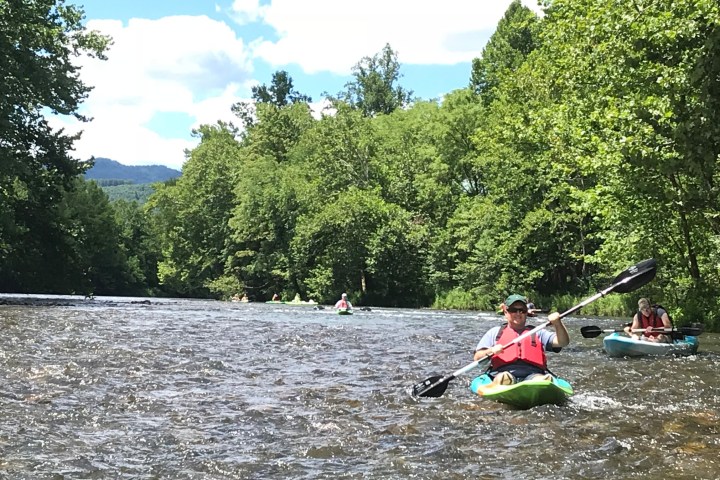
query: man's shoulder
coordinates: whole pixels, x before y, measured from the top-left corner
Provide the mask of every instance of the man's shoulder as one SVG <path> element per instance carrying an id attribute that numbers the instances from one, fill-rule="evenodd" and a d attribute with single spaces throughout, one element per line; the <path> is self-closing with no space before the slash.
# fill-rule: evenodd
<path id="1" fill-rule="evenodd" d="M 494 326 L 489 329 L 484 333 L 483 337 L 491 337 L 489 336 L 496 337 L 499 332 L 499 331 L 502 327 L 502 325 L 497 325 L 499 326 Z"/>
<path id="2" fill-rule="evenodd" d="M 540 338 L 548 338 L 553 339 L 556 334 L 554 331 L 548 330 L 544 329 L 539 330 L 537 333 Z"/>

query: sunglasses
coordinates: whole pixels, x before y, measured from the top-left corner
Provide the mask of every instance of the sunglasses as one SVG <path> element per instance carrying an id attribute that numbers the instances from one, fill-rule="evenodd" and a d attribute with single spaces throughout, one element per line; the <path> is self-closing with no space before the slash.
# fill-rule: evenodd
<path id="1" fill-rule="evenodd" d="M 522 308 L 508 307 L 507 310 L 508 313 L 522 313 L 527 314 L 528 310 L 524 308 Z"/>

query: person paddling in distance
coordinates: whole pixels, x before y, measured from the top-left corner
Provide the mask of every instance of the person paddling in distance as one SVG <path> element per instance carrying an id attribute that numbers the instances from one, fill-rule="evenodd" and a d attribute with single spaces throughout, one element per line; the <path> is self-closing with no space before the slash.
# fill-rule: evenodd
<path id="1" fill-rule="evenodd" d="M 341 298 L 341 299 L 337 301 L 334 307 L 335 309 L 339 309 L 350 310 L 353 308 L 352 305 L 348 299 L 347 293 L 342 293 Z"/>
<path id="2" fill-rule="evenodd" d="M 527 299 L 528 316 L 532 317 L 536 316 L 536 314 L 538 310 L 533 302 L 528 298 Z"/>
<path id="3" fill-rule="evenodd" d="M 633 317 L 631 326 L 623 328 L 625 332 L 635 339 L 640 339 L 653 342 L 672 343 L 672 338 L 671 334 L 665 334 L 661 332 L 653 331 L 653 329 L 667 328 L 669 333 L 673 327 L 672 323 L 666 310 L 659 306 L 653 306 L 647 298 L 640 298 L 638 302 L 638 311 Z M 642 337 L 632 333 L 632 330 L 638 330 L 645 329 L 646 331 L 642 333 Z"/>
<path id="4" fill-rule="evenodd" d="M 503 348 L 524 332 L 533 328 L 526 324 L 528 309 L 526 299 L 523 295 L 511 294 L 501 306 L 507 323 L 492 328 L 484 334 L 477 346 L 474 356 L 474 360 L 479 360 L 485 356 L 492 355 L 488 374 L 493 378 L 493 383 L 507 385 L 533 378 L 551 378 L 547 366 L 546 351 L 559 352 L 561 348 L 569 344 L 569 335 L 559 313 L 552 313 L 547 319 L 555 329 L 554 333 L 543 329 L 523 339 L 517 344 L 513 344 Z"/>

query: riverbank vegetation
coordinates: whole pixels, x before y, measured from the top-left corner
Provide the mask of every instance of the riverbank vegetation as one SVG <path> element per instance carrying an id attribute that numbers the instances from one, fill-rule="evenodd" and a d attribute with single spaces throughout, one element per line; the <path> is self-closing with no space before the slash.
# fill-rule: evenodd
<path id="1" fill-rule="evenodd" d="M 679 322 L 704 321 L 709 329 L 720 326 L 720 209 L 718 168 L 720 149 L 720 8 L 715 0 L 644 0 L 609 3 L 596 0 L 553 0 L 542 18 L 514 1 L 468 73 L 468 87 L 448 93 L 443 99 L 417 99 L 401 84 L 401 64 L 391 46 L 359 61 L 345 91 L 327 97 L 327 108 L 319 119 L 286 72 L 276 72 L 269 83 L 253 88 L 253 99 L 229 106 L 238 115 L 237 125 L 219 123 L 198 128 L 200 144 L 189 153 L 180 178 L 157 186 L 147 203 L 110 202 L 97 186 L 78 177 L 87 165 L 72 159 L 67 149 L 73 139 L 43 129 L 27 133 L 28 121 L 47 107 L 73 114 L 86 88 L 67 65 L 46 74 L 60 85 L 76 87 L 48 101 L 42 81 L 21 75 L 20 66 L 41 68 L 37 44 L 27 45 L 25 58 L 12 57 L 16 44 L 3 45 L 0 54 L 7 65 L 20 64 L 7 73 L 27 89 L 8 87 L 0 99 L 4 119 L 16 106 L 29 104 L 18 92 L 33 92 L 33 108 L 21 121 L 1 124 L 3 140 L 0 145 L 0 290 L 26 292 L 162 295 L 227 298 L 240 291 L 261 302 L 276 293 L 330 303 L 346 290 L 355 304 L 492 309 L 510 292 L 526 293 L 537 305 L 562 311 L 605 286 L 623 269 L 648 257 L 658 259 L 658 278 L 632 296 L 614 295 L 587 307 L 586 314 L 631 315 L 639 295 L 666 305 Z M 16 15 L 2 14 L 5 37 L 25 41 L 21 27 L 33 26 L 38 40 L 64 32 L 50 27 L 54 20 L 81 32 L 76 14 L 57 17 Z M 77 46 L 101 56 L 109 39 L 88 33 Z"/>

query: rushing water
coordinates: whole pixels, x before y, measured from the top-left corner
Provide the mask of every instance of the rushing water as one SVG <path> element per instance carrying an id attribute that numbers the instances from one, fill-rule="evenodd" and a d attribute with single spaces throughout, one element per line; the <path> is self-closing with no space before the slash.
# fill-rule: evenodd
<path id="1" fill-rule="evenodd" d="M 483 332 L 502 320 L 496 314 L 377 308 L 345 317 L 307 307 L 203 301 L 122 299 L 100 298 L 34 306 L 0 305 L 0 478 L 24 479 L 157 478 L 190 479 L 321 479 L 325 478 L 430 479 L 586 479 L 715 479 L 720 477 L 719 372 L 720 337 L 703 333 L 698 356 L 663 359 L 609 359 L 601 352 L 602 338 L 583 339 L 580 326 L 618 327 L 619 320 L 576 317 L 566 319 L 572 342 L 561 354 L 550 354 L 550 368 L 573 384 L 576 394 L 566 406 L 545 406 L 521 412 L 473 396 L 467 387 L 474 374 L 453 380 L 443 397 L 415 399 L 408 393 L 412 384 L 434 374 L 448 374 L 472 362 L 471 352 Z"/>

